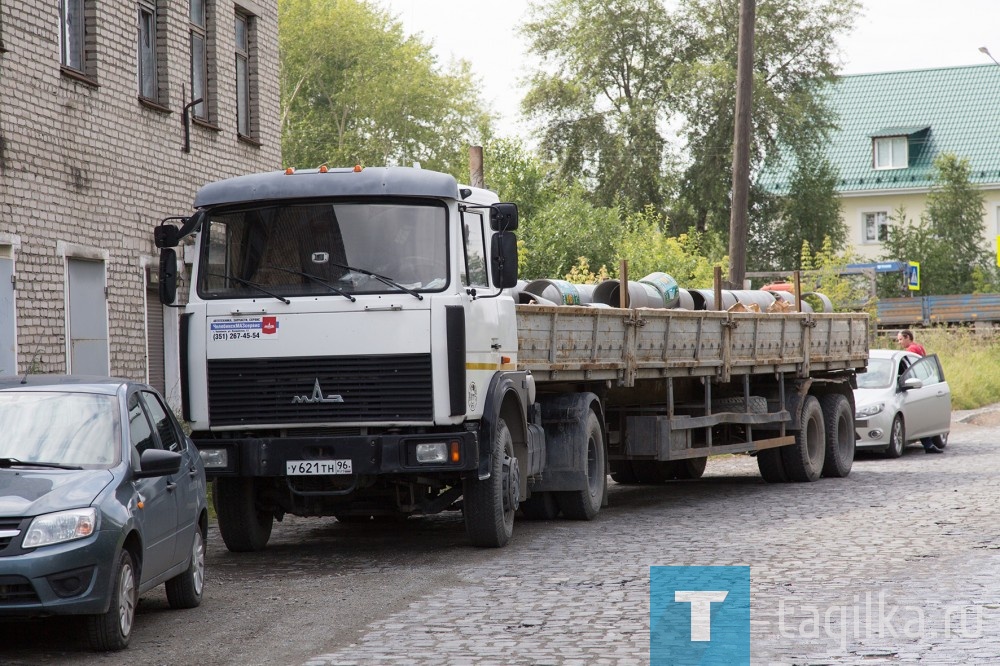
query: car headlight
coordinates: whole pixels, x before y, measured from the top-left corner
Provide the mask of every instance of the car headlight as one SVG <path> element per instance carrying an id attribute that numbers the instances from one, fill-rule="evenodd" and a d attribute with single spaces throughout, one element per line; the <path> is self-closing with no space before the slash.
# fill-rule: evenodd
<path id="1" fill-rule="evenodd" d="M 857 408 L 856 417 L 861 418 L 873 416 L 882 412 L 884 408 L 884 402 L 880 402 Z"/>
<path id="2" fill-rule="evenodd" d="M 24 537 L 23 548 L 32 548 L 64 542 L 87 537 L 94 533 L 97 528 L 97 517 L 96 510 L 91 507 L 42 515 L 33 519 Z"/>

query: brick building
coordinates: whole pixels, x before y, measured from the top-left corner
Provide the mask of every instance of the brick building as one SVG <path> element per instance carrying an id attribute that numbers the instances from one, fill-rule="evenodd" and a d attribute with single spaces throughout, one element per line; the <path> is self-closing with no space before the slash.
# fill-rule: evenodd
<path id="1" fill-rule="evenodd" d="M 157 256 L 151 231 L 162 217 L 190 214 L 195 191 L 208 180 L 280 167 L 277 11 L 276 0 L 0 0 L 0 374 L 35 372 L 106 373 L 150 381 L 164 389 L 164 365 L 176 364 L 176 310 L 162 307 L 156 297 Z"/>

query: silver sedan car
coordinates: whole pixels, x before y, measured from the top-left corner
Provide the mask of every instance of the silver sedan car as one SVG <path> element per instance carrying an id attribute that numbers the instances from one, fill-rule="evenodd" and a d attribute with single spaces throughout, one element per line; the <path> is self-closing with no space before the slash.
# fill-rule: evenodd
<path id="1" fill-rule="evenodd" d="M 856 407 L 855 422 L 857 437 L 857 448 L 882 451 L 888 458 L 900 457 L 907 443 L 930 437 L 938 448 L 945 448 L 950 429 L 951 413 L 951 393 L 938 358 L 934 355 L 923 357 L 903 350 L 871 350 L 867 372 L 858 375 L 858 389 L 854 391 Z"/>

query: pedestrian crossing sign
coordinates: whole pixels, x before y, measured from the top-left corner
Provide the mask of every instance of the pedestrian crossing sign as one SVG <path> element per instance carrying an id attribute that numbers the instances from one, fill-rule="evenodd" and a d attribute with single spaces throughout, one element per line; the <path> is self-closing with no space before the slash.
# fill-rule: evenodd
<path id="1" fill-rule="evenodd" d="M 920 289 L 920 266 L 919 262 L 908 261 L 907 286 L 910 291 L 916 291 Z"/>

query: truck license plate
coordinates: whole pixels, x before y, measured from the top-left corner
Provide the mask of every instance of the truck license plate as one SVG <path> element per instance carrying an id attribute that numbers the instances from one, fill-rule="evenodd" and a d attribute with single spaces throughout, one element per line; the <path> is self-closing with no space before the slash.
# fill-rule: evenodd
<path id="1" fill-rule="evenodd" d="M 311 475 L 329 475 L 352 474 L 352 463 L 351 459 L 341 459 L 337 460 L 305 461 L 286 461 L 286 473 L 288 476 Z"/>

